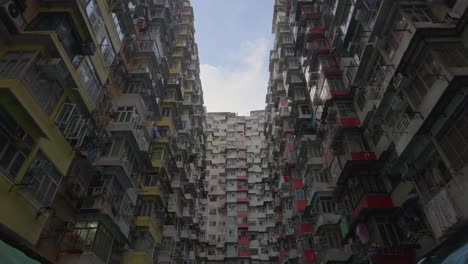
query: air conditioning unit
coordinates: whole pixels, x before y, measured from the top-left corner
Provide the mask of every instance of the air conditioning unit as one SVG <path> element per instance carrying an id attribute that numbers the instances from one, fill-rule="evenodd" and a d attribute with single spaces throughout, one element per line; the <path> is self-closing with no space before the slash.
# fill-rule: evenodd
<path id="1" fill-rule="evenodd" d="M 25 8 L 24 4 L 20 4 L 19 1 L 11 0 L 0 0 L 0 18 L 6 26 L 9 31 L 12 32 L 17 32 L 19 28 L 23 25 L 24 21 L 22 14 L 24 12 Z"/>
<path id="2" fill-rule="evenodd" d="M 59 58 L 42 58 L 37 64 L 37 65 L 46 75 L 49 79 L 54 80 L 64 80 L 68 75 L 68 71 L 62 60 Z"/>
<path id="3" fill-rule="evenodd" d="M 90 56 L 95 54 L 97 48 L 94 42 L 90 41 L 89 42 L 83 43 L 81 44 L 80 49 L 82 55 L 88 55 Z"/>

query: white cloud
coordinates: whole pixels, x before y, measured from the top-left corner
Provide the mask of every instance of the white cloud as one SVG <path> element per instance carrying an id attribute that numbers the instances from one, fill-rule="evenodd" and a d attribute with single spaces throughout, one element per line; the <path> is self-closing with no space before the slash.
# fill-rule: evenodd
<path id="1" fill-rule="evenodd" d="M 235 62 L 226 66 L 206 64 L 200 64 L 200 74 L 204 95 L 204 101 L 208 112 L 234 112 L 240 115 L 248 115 L 250 110 L 260 110 L 265 108 L 265 97 L 267 89 L 268 66 L 269 50 L 269 44 L 267 39 L 261 38 L 253 41 L 242 42 L 237 52 L 229 55 Z M 223 54 L 218 55 L 223 57 Z"/>

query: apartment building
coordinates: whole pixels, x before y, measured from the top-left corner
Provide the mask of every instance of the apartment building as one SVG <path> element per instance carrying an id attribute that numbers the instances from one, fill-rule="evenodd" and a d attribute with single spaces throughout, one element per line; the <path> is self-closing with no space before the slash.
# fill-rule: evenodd
<path id="1" fill-rule="evenodd" d="M 198 51 L 194 38 L 193 11 L 188 0 L 116 1 L 81 0 L 77 1 L 6 0 L 0 2 L 0 206 L 0 258 L 4 261 L 22 260 L 27 263 L 105 263 L 197 263 L 200 228 L 194 215 L 199 214 L 199 202 L 203 195 L 204 138 L 205 114 L 199 71 Z"/>
<path id="2" fill-rule="evenodd" d="M 203 213 L 200 223 L 202 227 L 204 250 L 200 256 L 205 263 L 271 263 L 270 257 L 272 250 L 268 238 L 268 229 L 274 227 L 273 197 L 272 192 L 268 183 L 266 142 L 264 135 L 265 110 L 251 111 L 249 116 L 238 116 L 233 113 L 208 113 L 206 131 L 206 174 L 204 186 L 208 193 L 201 209 Z"/>
<path id="3" fill-rule="evenodd" d="M 279 248 L 278 263 L 441 263 L 448 255 L 466 252 L 468 206 L 465 191 L 468 182 L 467 169 L 467 93 L 465 85 L 467 79 L 468 51 L 466 1 L 310 0 L 275 0 L 272 29 L 275 36 L 274 46 L 270 54 L 270 77 L 268 85 L 265 134 L 269 159 L 271 187 L 274 191 L 274 210 L 278 215 L 274 232 L 271 238 L 278 241 Z"/>

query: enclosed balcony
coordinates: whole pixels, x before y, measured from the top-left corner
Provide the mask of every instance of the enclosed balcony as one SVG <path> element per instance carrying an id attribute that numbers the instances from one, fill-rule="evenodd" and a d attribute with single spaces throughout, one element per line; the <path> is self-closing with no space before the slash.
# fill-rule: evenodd
<path id="1" fill-rule="evenodd" d="M 102 178 L 93 182 L 89 188 L 89 192 L 90 194 L 83 204 L 82 208 L 83 214 L 89 213 L 94 216 L 97 211 L 101 215 L 105 215 L 111 219 L 119 229 L 119 233 L 124 237 L 128 237 L 132 223 L 134 205 L 136 204 L 136 191 L 129 189 L 126 191 L 115 177 L 108 175 L 104 175 Z"/>
<path id="2" fill-rule="evenodd" d="M 304 75 L 302 71 L 296 70 L 292 70 L 290 71 L 284 71 L 283 74 L 283 82 L 284 86 L 289 98 L 290 98 L 294 99 L 292 91 L 296 88 L 305 88 L 306 82 Z"/>
<path id="3" fill-rule="evenodd" d="M 144 103 L 142 99 L 139 95 L 125 95 L 127 96 L 122 96 L 124 101 L 121 102 L 132 106 L 117 106 L 115 113 L 115 116 L 111 124 L 110 130 L 115 133 L 118 132 L 123 133 L 127 133 L 131 134 L 133 139 L 136 143 L 140 151 L 147 151 L 150 143 L 150 133 L 149 135 L 150 122 L 147 121 L 145 115 L 147 112 L 140 108 L 144 107 Z"/>
<path id="4" fill-rule="evenodd" d="M 321 10 L 320 5 L 313 3 L 313 1 L 299 1 L 297 2 L 296 13 L 296 21 L 301 22 L 301 23 L 306 21 L 313 20 L 318 20 L 320 19 L 322 15 L 322 11 Z"/>
<path id="5" fill-rule="evenodd" d="M 349 96 L 351 91 L 345 85 L 343 81 L 341 72 L 335 68 L 332 67 L 334 73 L 329 74 L 322 69 L 320 73 L 320 77 L 317 83 L 317 91 L 316 91 L 318 99 L 322 100 L 324 102 L 328 100 L 340 98 L 347 97 Z"/>
<path id="6" fill-rule="evenodd" d="M 308 52 L 310 65 L 316 65 L 317 61 L 317 57 L 320 55 L 325 55 L 330 54 L 331 50 L 331 46 L 328 40 L 329 39 L 322 38 L 320 39 L 314 39 L 306 44 L 306 48 Z"/>
<path id="7" fill-rule="evenodd" d="M 50 141 L 63 143 L 64 147 L 68 147 L 66 143 L 56 130 L 50 130 L 47 126 L 54 125 L 49 122 L 48 117 L 57 106 L 59 100 L 63 93 L 63 88 L 59 85 L 59 81 L 63 81 L 68 75 L 68 71 L 61 59 L 49 58 L 40 58 L 39 52 L 7 52 L 0 61 L 0 65 L 4 65 L 3 69 L 0 69 L 0 82 L 3 87 L 8 87 L 12 93 L 12 97 L 16 97 L 14 101 L 19 100 L 28 111 L 31 116 L 43 132 L 47 132 Z M 83 117 L 83 121 L 85 124 L 88 120 Z M 82 134 L 80 139 L 82 140 L 83 132 Z M 9 97 L 8 93 L 4 93 Z"/>
<path id="8" fill-rule="evenodd" d="M 133 140 L 131 140 L 126 137 L 118 136 L 120 137 L 114 137 L 103 154 L 96 162 L 97 169 L 103 173 L 107 174 L 114 175 L 125 189 L 130 188 L 135 188 L 139 185 L 140 175 L 137 168 L 141 165 L 142 160 L 138 151 L 135 147 Z"/>
<path id="9" fill-rule="evenodd" d="M 142 40 L 140 43 L 140 53 L 143 55 L 148 55 L 153 57 L 160 58 L 161 56 L 159 50 L 157 46 L 156 41 L 152 40 Z"/>
<path id="10" fill-rule="evenodd" d="M 351 128 L 358 128 L 361 124 L 360 120 L 357 115 L 353 103 L 350 101 L 336 101 L 328 107 L 327 112 L 326 120 L 326 124 L 328 132 L 327 139 L 327 145 L 330 146 L 338 136 L 342 133 L 344 129 Z"/>
<path id="11" fill-rule="evenodd" d="M 324 28 L 320 21 L 318 20 L 309 20 L 307 24 L 307 30 L 306 37 L 308 42 L 310 42 L 317 39 L 324 39 Z"/>
<path id="12" fill-rule="evenodd" d="M 308 219 L 302 219 L 302 223 L 297 224 L 296 227 L 296 238 L 299 238 L 303 236 L 312 234 L 313 230 L 314 230 L 312 225 L 313 224 L 307 223 L 311 221 Z"/>
<path id="13" fill-rule="evenodd" d="M 60 246 L 64 249 L 58 260 L 58 263 L 76 263 L 80 264 L 91 263 L 102 264 L 107 263 L 111 250 L 113 241 L 115 238 L 111 229 L 102 222 L 96 221 L 90 222 L 77 222 L 73 231 L 64 234 L 64 239 Z"/>
<path id="14" fill-rule="evenodd" d="M 371 151 L 366 143 L 359 130 L 348 130 L 343 132 L 341 136 L 338 136 L 335 140 L 330 142 L 330 148 L 327 152 L 326 159 L 328 166 L 331 166 L 332 175 L 338 178 L 346 177 L 349 173 L 363 171 L 380 165 L 375 161 L 377 160 L 375 152 Z"/>
<path id="15" fill-rule="evenodd" d="M 363 219 L 374 212 L 389 212 L 393 211 L 394 205 L 391 197 L 387 194 L 382 180 L 377 176 L 358 175 L 350 178 L 343 185 L 339 185 L 336 190 L 337 193 L 343 193 L 345 198 L 349 200 L 352 209 L 351 214 L 351 223 L 355 223 L 355 222 Z"/>

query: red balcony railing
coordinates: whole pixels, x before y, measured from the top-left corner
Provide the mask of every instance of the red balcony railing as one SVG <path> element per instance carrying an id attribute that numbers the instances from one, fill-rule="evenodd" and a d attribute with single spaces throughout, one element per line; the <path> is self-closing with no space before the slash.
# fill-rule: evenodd
<path id="1" fill-rule="evenodd" d="M 355 220 L 363 210 L 373 208 L 393 208 L 394 206 L 392 199 L 387 195 L 385 194 L 365 194 L 354 208 L 351 215 L 351 220 Z"/>
<path id="2" fill-rule="evenodd" d="M 295 202 L 295 206 L 294 208 L 296 212 L 303 212 L 307 206 L 307 200 L 296 200 Z"/>
<path id="3" fill-rule="evenodd" d="M 246 186 L 238 186 L 237 189 L 238 192 L 244 191 L 248 191 L 248 187 Z"/>
<path id="4" fill-rule="evenodd" d="M 296 226 L 296 237 L 298 238 L 304 235 L 305 234 L 311 234 L 313 232 L 313 228 L 311 224 L 301 223 Z"/>
<path id="5" fill-rule="evenodd" d="M 248 223 L 239 223 L 238 226 L 239 229 L 248 229 L 249 226 Z"/>
<path id="6" fill-rule="evenodd" d="M 237 203 L 247 203 L 248 202 L 248 198 L 246 197 L 239 197 L 236 199 Z"/>
<path id="7" fill-rule="evenodd" d="M 247 217 L 248 215 L 248 211 L 238 211 L 237 214 L 238 217 Z"/>
<path id="8" fill-rule="evenodd" d="M 237 180 L 242 181 L 243 181 L 247 180 L 247 176 L 237 176 Z"/>
<path id="9" fill-rule="evenodd" d="M 315 250 L 311 249 L 306 249 L 303 251 L 303 255 L 302 259 L 301 264 L 304 264 L 313 263 L 317 261 L 317 256 Z"/>
<path id="10" fill-rule="evenodd" d="M 303 187 L 303 179 L 299 179 L 301 178 L 297 179 L 293 179 L 292 184 L 292 189 L 294 190 L 299 189 Z"/>
<path id="11" fill-rule="evenodd" d="M 249 242 L 249 238 L 244 236 L 239 236 L 238 239 L 238 243 L 244 244 L 248 244 Z"/>
<path id="12" fill-rule="evenodd" d="M 372 164 L 377 158 L 375 152 L 364 149 L 361 136 L 359 131 L 349 131 L 344 131 L 344 132 L 341 136 L 337 136 L 337 139 L 333 139 L 333 135 L 330 135 L 329 140 L 330 148 L 325 157 L 328 165 L 334 164 L 333 166 L 340 176 L 349 172 L 364 169 L 368 169 L 368 166 Z"/>

